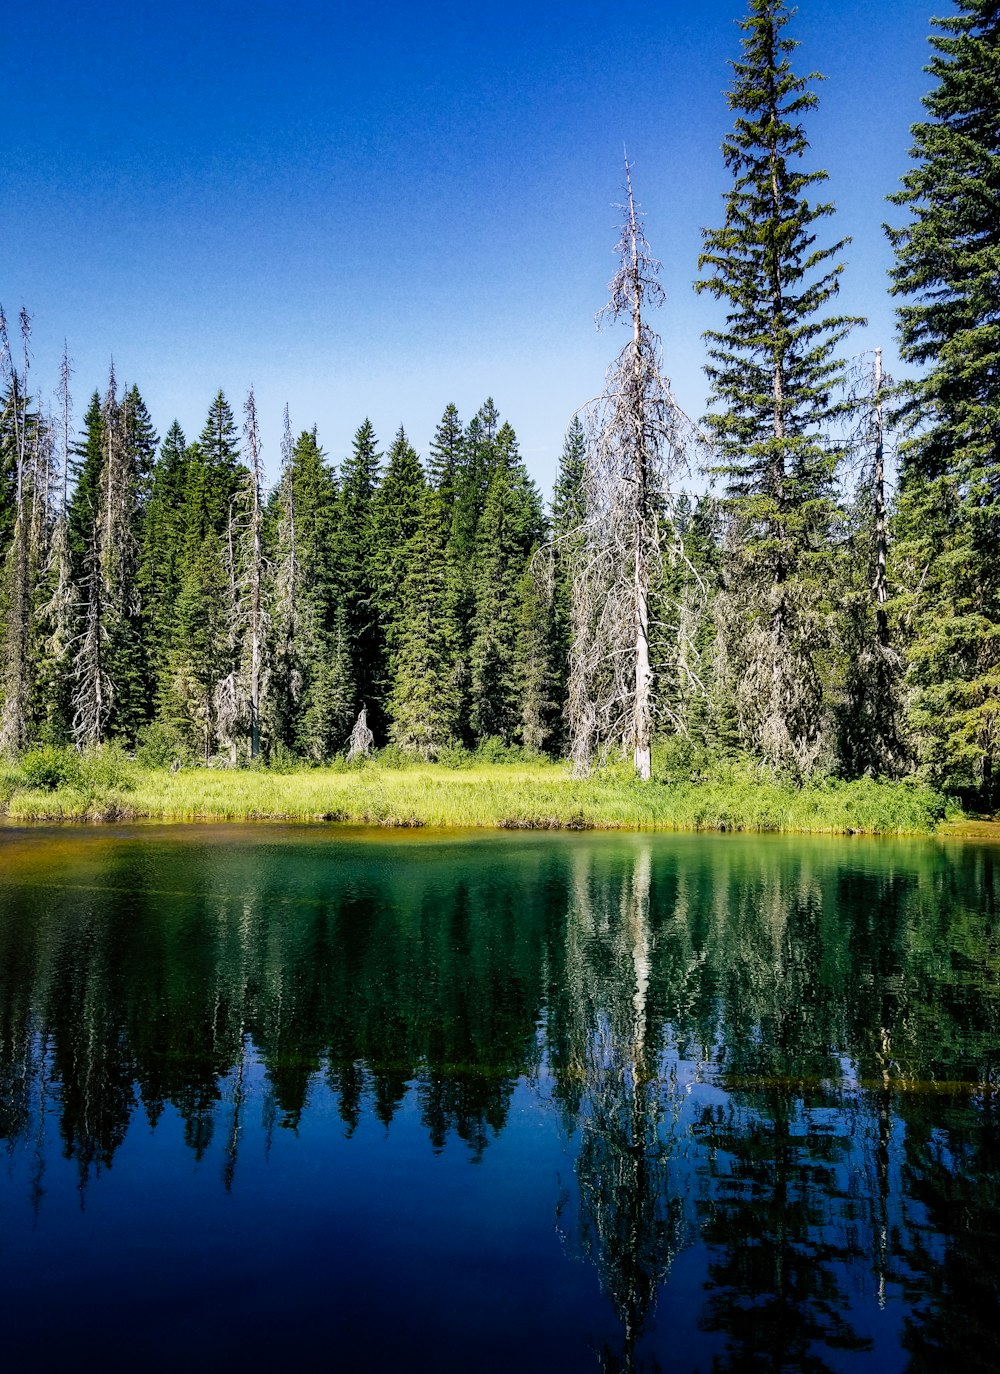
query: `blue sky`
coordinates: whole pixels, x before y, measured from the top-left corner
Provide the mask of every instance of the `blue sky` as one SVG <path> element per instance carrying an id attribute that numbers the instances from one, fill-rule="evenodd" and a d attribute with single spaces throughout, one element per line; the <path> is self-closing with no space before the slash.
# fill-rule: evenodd
<path id="1" fill-rule="evenodd" d="M 720 223 L 727 180 L 719 147 L 729 125 L 727 62 L 738 54 L 742 0 L 509 3 L 251 3 L 30 0 L 5 14 L 6 73 L 0 91 L 5 173 L 0 299 L 11 318 L 23 302 L 33 316 L 34 386 L 53 391 L 64 336 L 74 361 L 77 416 L 114 359 L 119 377 L 140 385 L 161 435 L 175 415 L 194 438 L 220 385 L 237 408 L 254 383 L 272 473 L 285 401 L 296 430 L 316 424 L 329 457 L 340 460 L 356 427 L 369 415 L 385 447 L 401 422 L 423 455 L 446 402 L 454 401 L 466 421 L 488 393 L 515 427 L 532 473 L 548 492 L 569 417 L 595 392 L 623 337 L 593 327 L 612 269 L 625 144 L 652 249 L 663 261 L 667 302 L 656 318 L 677 395 L 693 415 L 704 410 L 701 331 L 719 321 L 717 305 L 691 292 L 702 226 Z M 826 167 L 838 213 L 830 232 L 852 235 L 838 308 L 870 318 L 854 349 L 883 345 L 892 361 L 893 310 L 885 279 L 890 257 L 880 223 L 899 214 L 884 201 L 906 167 L 910 125 L 921 116 L 930 14 L 952 11 L 946 0 L 803 0 L 789 31 L 801 41 L 795 69 L 823 71 L 819 108 L 808 121 L 812 165 Z"/>

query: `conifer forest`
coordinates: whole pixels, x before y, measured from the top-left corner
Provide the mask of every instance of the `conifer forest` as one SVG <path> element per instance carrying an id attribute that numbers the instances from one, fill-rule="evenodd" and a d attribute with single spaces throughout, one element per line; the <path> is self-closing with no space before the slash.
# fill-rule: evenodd
<path id="1" fill-rule="evenodd" d="M 0 750 L 12 757 L 42 745 L 96 749 L 114 740 L 156 764 L 316 763 L 386 745 L 431 761 L 465 747 L 566 757 L 579 774 L 622 754 L 647 778 L 661 749 L 696 775 L 721 757 L 749 757 L 793 777 L 918 777 L 986 811 L 1000 806 L 1000 3 L 959 0 L 951 17 L 934 20 L 925 109 L 886 209 L 901 377 L 887 374 L 879 348 L 859 355 L 851 345 L 859 319 L 837 312 L 838 283 L 850 267 L 849 241 L 837 232 L 836 189 L 809 156 L 817 80 L 797 67 L 794 11 L 779 0 L 749 0 L 728 82 L 731 129 L 719 129 L 729 187 L 717 223 L 704 227 L 693 290 L 722 303 L 724 323 L 705 333 L 706 415 L 685 415 L 671 391 L 669 328 L 658 334 L 659 262 L 671 245 L 646 242 L 640 191 L 625 161 L 618 261 L 601 316 L 626 339 L 596 398 L 569 419 L 555 487 L 547 502 L 526 469 L 514 430 L 489 398 L 470 416 L 445 403 L 429 452 L 417 454 L 404 428 L 384 436 L 360 415 L 350 452 L 330 454 L 306 417 L 284 415 L 280 456 L 263 452 L 255 394 L 210 397 L 200 434 L 147 411 L 139 379 L 76 377 L 69 344 L 55 384 L 34 374 L 30 310 L 0 315 Z"/>

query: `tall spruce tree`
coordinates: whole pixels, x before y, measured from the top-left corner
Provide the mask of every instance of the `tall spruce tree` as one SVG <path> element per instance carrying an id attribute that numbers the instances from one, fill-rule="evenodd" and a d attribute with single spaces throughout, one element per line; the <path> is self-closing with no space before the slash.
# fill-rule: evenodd
<path id="1" fill-rule="evenodd" d="M 457 624 L 449 601 L 447 560 L 448 512 L 441 492 L 429 484 L 422 492 L 417 526 L 407 545 L 402 596 L 403 613 L 396 639 L 394 677 L 390 702 L 391 738 L 403 749 L 431 759 L 458 736 L 461 699 L 456 673 Z"/>
<path id="2" fill-rule="evenodd" d="M 707 332 L 712 411 L 706 420 L 715 442 L 735 528 L 728 589 L 744 625 L 732 674 L 738 684 L 744 740 L 764 755 L 801 768 L 810 767 L 823 745 L 827 714 L 822 673 L 824 643 L 822 607 L 836 510 L 833 483 L 838 451 L 828 441 L 829 428 L 844 408 L 838 393 L 844 370 L 836 350 L 858 318 L 823 314 L 837 291 L 845 238 L 827 246 L 817 244 L 818 225 L 834 213 L 833 204 L 811 202 L 807 192 L 827 179 L 825 171 L 805 171 L 801 162 L 809 146 L 801 119 L 818 104 L 809 84 L 817 76 L 796 77 L 788 59 L 798 44 L 784 32 L 792 13 L 782 0 L 751 0 L 728 101 L 737 121 L 723 144 L 724 161 L 733 176 L 723 227 L 705 231 L 696 287 L 727 303 L 726 329 Z"/>
<path id="3" fill-rule="evenodd" d="M 377 543 L 376 498 L 380 480 L 381 457 L 372 423 L 366 419 L 355 433 L 351 452 L 342 464 L 337 516 L 338 538 L 337 565 L 357 695 L 357 708 L 366 710 L 375 734 L 380 740 L 384 738 L 385 722 L 380 695 L 385 677 L 385 639 L 378 612 L 375 578 L 375 552 Z"/>
<path id="4" fill-rule="evenodd" d="M 215 687 L 228 671 L 226 647 L 227 619 L 226 589 L 230 585 L 226 570 L 227 530 L 241 475 L 236 426 L 230 406 L 221 390 L 214 398 L 198 443 L 188 449 L 184 507 L 181 520 L 182 576 L 171 633 L 165 675 L 159 691 L 158 712 L 162 721 L 175 732 L 182 744 L 208 758 L 212 753 L 217 741 Z"/>
<path id="5" fill-rule="evenodd" d="M 909 590 L 898 599 L 902 620 L 910 628 L 909 673 L 913 697 L 912 720 L 923 760 L 938 782 L 970 788 L 991 808 L 1000 798 L 1000 356 L 1000 8 L 995 0 L 957 0 L 957 14 L 935 22 L 934 55 L 927 69 L 937 83 L 923 102 L 930 118 L 913 127 L 912 167 L 892 201 L 909 212 L 909 222 L 888 232 L 896 253 L 891 289 L 905 300 L 898 310 L 901 355 L 924 370 L 904 387 L 901 417 L 911 430 L 902 446 L 898 530 L 898 581 Z"/>
<path id="6" fill-rule="evenodd" d="M 521 723 L 518 665 L 518 612 L 520 580 L 531 554 L 541 541 L 545 526 L 540 497 L 520 458 L 513 429 L 506 423 L 495 433 L 496 462 L 477 531 L 472 574 L 474 601 L 470 653 L 470 722 L 474 736 L 481 740 L 494 736 L 509 744 L 518 739 Z"/>
<path id="7" fill-rule="evenodd" d="M 301 432 L 292 452 L 291 469 L 296 513 L 295 530 L 299 575 L 297 644 L 294 661 L 300 684 L 294 743 L 299 752 L 316 761 L 327 758 L 345 744 L 355 702 L 356 683 L 351 650 L 351 637 L 338 560 L 344 546 L 340 500 L 342 493 L 320 447 L 316 429 Z"/>
<path id="8" fill-rule="evenodd" d="M 569 736 L 566 708 L 568 692 L 572 635 L 572 590 L 574 574 L 584 547 L 585 498 L 584 487 L 586 439 L 583 425 L 578 415 L 573 418 L 566 432 L 553 493 L 551 513 L 551 657 L 552 691 L 560 711 L 553 725 L 555 746 L 562 748 L 568 744 Z"/>
<path id="9" fill-rule="evenodd" d="M 173 641 L 177 604 L 183 577 L 184 538 L 183 523 L 190 456 L 184 434 L 176 419 L 168 429 L 153 467 L 149 498 L 145 512 L 140 565 L 138 574 L 150 681 L 151 702 L 155 701 L 167 670 L 167 657 Z"/>
<path id="10" fill-rule="evenodd" d="M 407 547 L 417 528 L 426 481 L 419 458 L 401 426 L 387 454 L 387 466 L 373 504 L 375 534 L 372 555 L 376 601 L 387 648 L 387 679 L 382 690 L 391 695 L 396 668 L 395 660 L 404 614 L 403 587 L 407 562 Z"/>

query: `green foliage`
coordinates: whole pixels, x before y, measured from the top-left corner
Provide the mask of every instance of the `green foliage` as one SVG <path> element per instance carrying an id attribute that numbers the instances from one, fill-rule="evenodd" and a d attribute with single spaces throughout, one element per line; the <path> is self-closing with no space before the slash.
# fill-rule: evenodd
<path id="1" fill-rule="evenodd" d="M 26 785 L 18 769 L 0 776 L 0 804 L 15 817 L 90 817 L 132 815 L 175 819 L 322 818 L 377 824 L 519 828 L 596 828 L 828 832 L 832 833 L 928 833 L 959 812 L 938 792 L 913 782 L 819 780 L 800 786 L 749 759 L 706 766 L 695 783 L 679 774 L 643 785 L 624 767 L 597 770 L 589 780 L 572 779 L 565 766 L 545 762 L 517 747 L 492 739 L 470 758 L 447 752 L 445 764 L 428 764 L 392 745 L 355 768 L 344 764 L 285 772 L 284 767 L 260 769 L 191 768 L 145 772 L 113 747 L 81 757 L 79 780 L 44 791 Z"/>
<path id="2" fill-rule="evenodd" d="M 902 447 L 896 573 L 901 588 L 896 610 L 909 635 L 911 719 L 925 767 L 938 783 L 963 787 L 989 807 L 1000 801 L 1000 458 L 996 417 L 1000 406 L 1000 271 L 1000 218 L 996 210 L 1000 176 L 1000 12 L 991 0 L 958 0 L 958 14 L 935 21 L 934 55 L 927 70 L 937 82 L 924 101 L 930 119 L 913 127 L 912 166 L 893 201 L 910 213 L 907 225 L 888 231 L 896 253 L 892 291 L 905 299 L 898 309 L 901 356 L 923 370 L 902 389 L 901 418 L 911 431 Z"/>
<path id="3" fill-rule="evenodd" d="M 394 642 L 394 683 L 390 700 L 391 738 L 401 749 L 434 759 L 459 735 L 461 699 L 456 668 L 458 625 L 450 610 L 448 593 L 447 538 L 447 512 L 440 492 L 430 485 L 423 490 L 418 524 L 405 549 L 405 570 L 400 603 L 400 619 Z"/>
<path id="4" fill-rule="evenodd" d="M 540 498 L 520 459 L 513 431 L 506 424 L 498 431 L 496 443 L 498 458 L 477 531 L 472 576 L 474 599 L 470 654 L 470 719 L 474 735 L 481 737 L 497 735 L 510 744 L 519 732 L 522 722 L 522 691 L 528 670 L 526 646 L 518 664 L 518 594 L 527 561 L 543 537 L 544 523 Z"/>
<path id="5" fill-rule="evenodd" d="M 71 748 L 51 745 L 29 751 L 18 760 L 17 773 L 24 786 L 51 791 L 59 787 L 77 785 L 81 780 L 81 759 L 77 751 Z"/>
<path id="6" fill-rule="evenodd" d="M 136 749 L 136 760 L 143 767 L 149 769 L 167 768 L 176 763 L 183 764 L 192 764 L 195 760 L 181 735 L 163 720 L 155 719 L 142 727 L 139 732 Z"/>
<path id="7" fill-rule="evenodd" d="M 837 452 L 825 442 L 829 426 L 845 408 L 837 394 L 844 368 L 835 351 L 857 319 L 823 313 L 837 291 L 844 239 L 824 247 L 817 244 L 817 225 L 834 214 L 831 203 L 812 203 L 807 192 L 827 179 L 825 173 L 801 168 L 808 144 L 801 118 L 817 105 L 809 80 L 792 73 L 789 58 L 797 44 L 783 32 L 792 14 L 781 0 L 751 0 L 729 100 L 737 121 L 723 144 L 724 161 L 734 176 L 722 228 L 705 231 L 699 266 L 706 274 L 695 285 L 727 303 L 726 329 L 706 332 L 713 408 L 707 419 L 727 482 L 727 500 L 737 538 L 730 561 L 740 621 L 745 625 L 734 673 L 752 685 L 753 701 L 745 697 L 742 724 L 746 742 L 770 757 L 809 767 L 820 749 L 824 720 L 821 662 L 825 649 L 821 607 L 828 582 L 832 527 L 836 517 L 833 483 Z"/>

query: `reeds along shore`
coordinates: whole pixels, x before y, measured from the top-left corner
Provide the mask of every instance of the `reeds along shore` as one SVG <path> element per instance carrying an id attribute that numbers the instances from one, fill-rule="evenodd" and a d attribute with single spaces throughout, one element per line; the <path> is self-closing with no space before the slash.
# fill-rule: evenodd
<path id="1" fill-rule="evenodd" d="M 928 834 L 962 814 L 956 803 L 913 781 L 824 779 L 798 785 L 749 763 L 717 764 L 701 777 L 672 777 L 641 784 L 619 766 L 597 771 L 587 778 L 574 778 L 565 763 L 535 760 L 487 762 L 470 755 L 451 764 L 407 764 L 390 752 L 361 763 L 283 772 L 270 769 L 185 768 L 178 771 L 145 767 L 112 747 L 88 755 L 68 750 L 39 750 L 0 770 L 0 811 L 10 819 L 88 821 L 147 819 L 179 821 L 243 821 L 261 819 L 409 827 L 481 827 L 507 829 L 582 829 L 759 831 L 846 834 Z"/>

